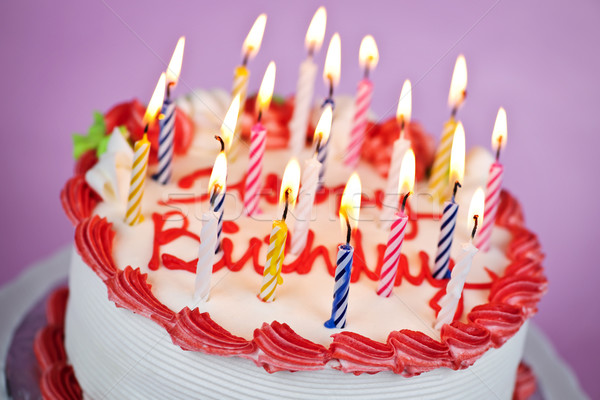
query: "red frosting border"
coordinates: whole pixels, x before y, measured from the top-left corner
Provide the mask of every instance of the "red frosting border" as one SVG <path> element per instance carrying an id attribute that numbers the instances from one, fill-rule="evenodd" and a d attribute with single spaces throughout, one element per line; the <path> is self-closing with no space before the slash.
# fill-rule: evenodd
<path id="1" fill-rule="evenodd" d="M 130 267 L 119 271 L 112 258 L 112 249 L 115 233 L 107 220 L 92 214 L 93 194 L 81 176 L 75 176 L 67 182 L 61 194 L 61 199 L 66 212 L 75 225 L 75 246 L 81 257 L 106 284 L 109 298 L 115 305 L 152 319 L 168 331 L 174 344 L 185 350 L 224 356 L 237 356 L 250 359 L 269 372 L 283 370 L 294 371 L 323 369 L 327 364 L 336 369 L 356 374 L 377 372 L 386 370 L 409 377 L 441 367 L 457 370 L 469 367 L 491 347 L 499 347 L 517 332 L 526 319 L 535 313 L 537 304 L 548 287 L 541 263 L 543 257 L 536 236 L 525 228 L 520 205 L 508 192 L 502 191 L 496 224 L 509 230 L 514 235 L 506 255 L 511 261 L 504 276 L 494 279 L 489 296 L 489 303 L 477 306 L 467 316 L 467 323 L 456 321 L 443 327 L 440 342 L 421 332 L 405 330 L 391 332 L 384 344 L 349 331 L 334 334 L 329 349 L 297 335 L 287 324 L 274 321 L 255 330 L 253 339 L 249 340 L 233 335 L 211 319 L 209 314 L 186 308 L 175 314 L 152 294 L 146 275 Z"/>

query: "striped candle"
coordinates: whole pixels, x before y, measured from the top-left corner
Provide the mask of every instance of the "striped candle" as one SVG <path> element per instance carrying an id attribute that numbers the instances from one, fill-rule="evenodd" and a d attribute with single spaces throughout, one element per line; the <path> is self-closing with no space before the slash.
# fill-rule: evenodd
<path id="1" fill-rule="evenodd" d="M 259 193 L 261 186 L 262 163 L 266 142 L 266 130 L 260 122 L 257 122 L 253 127 L 251 133 L 251 139 L 249 159 L 248 172 L 246 178 L 244 200 L 244 207 L 246 215 L 251 216 L 255 214 L 258 210 L 259 198 L 260 198 Z"/>
<path id="2" fill-rule="evenodd" d="M 196 268 L 196 273 L 194 299 L 197 300 L 207 301 L 209 296 L 210 286 L 215 256 L 214 250 L 216 245 L 217 239 L 218 217 L 215 212 L 210 211 L 203 214 L 203 222 L 200 237 L 201 242 L 199 247 L 198 260 Z"/>
<path id="3" fill-rule="evenodd" d="M 473 258 L 479 250 L 470 242 L 463 244 L 463 255 L 453 268 L 450 279 L 447 284 L 446 289 L 446 293 L 439 303 L 441 309 L 437 317 L 435 328 L 439 330 L 445 324 L 449 324 L 453 321 L 459 301 L 462 295 L 463 288 L 468 274 L 471 268 Z"/>
<path id="4" fill-rule="evenodd" d="M 429 180 L 429 190 L 434 199 L 443 200 L 445 190 L 447 189 L 450 164 L 450 157 L 454 133 L 457 123 L 453 116 L 445 123 L 440 144 L 437 149 Z"/>
<path id="5" fill-rule="evenodd" d="M 290 134 L 290 148 L 293 154 L 297 154 L 305 147 L 308 123 L 313 99 L 315 82 L 317 71 L 317 66 L 311 56 L 301 63 L 294 102 L 294 108 L 292 118 L 289 124 Z"/>
<path id="6" fill-rule="evenodd" d="M 226 193 L 226 187 L 223 187 L 217 194 L 214 202 L 213 211 L 217 214 L 218 218 L 217 229 L 217 238 L 215 248 L 215 254 L 220 255 L 221 251 L 221 240 L 223 228 L 223 224 L 224 204 Z"/>
<path id="7" fill-rule="evenodd" d="M 150 151 L 150 143 L 145 133 L 143 138 L 135 143 L 134 148 L 134 155 L 130 185 L 125 222 L 132 226 L 137 224 L 143 221 L 143 217 L 141 213 L 141 201 L 143 197 L 144 184 L 147 171 L 149 151 Z"/>
<path id="8" fill-rule="evenodd" d="M 349 289 L 351 272 L 353 260 L 353 247 L 349 244 L 343 244 L 338 246 L 335 276 L 334 295 L 331 318 L 324 323 L 324 326 L 328 328 L 344 328 L 346 324 L 346 316 L 348 305 Z"/>
<path id="9" fill-rule="evenodd" d="M 291 240 L 291 254 L 297 255 L 300 254 L 306 245 L 312 210 L 319 180 L 318 178 L 321 165 L 315 157 L 305 160 L 305 168 L 302 177 L 302 190 L 300 193 L 297 206 L 295 213 L 295 220 L 294 228 Z"/>
<path id="10" fill-rule="evenodd" d="M 394 220 L 394 214 L 398 208 L 399 198 L 398 191 L 400 171 L 403 158 L 410 147 L 411 142 L 402 136 L 395 141 L 393 146 L 393 150 L 390 167 L 388 173 L 388 178 L 384 195 L 383 209 L 382 210 L 380 220 L 383 228 L 388 229 L 392 224 Z"/>
<path id="11" fill-rule="evenodd" d="M 236 127 L 234 132 L 236 135 L 240 133 L 241 129 L 241 122 L 242 118 L 239 117 L 243 114 L 245 108 L 245 104 L 247 93 L 247 89 L 249 78 L 249 71 L 245 65 L 241 65 L 235 68 L 234 75 L 232 91 L 232 98 L 236 96 L 239 92 L 240 96 L 240 105 Z"/>
<path id="12" fill-rule="evenodd" d="M 272 302 L 275 298 L 275 293 L 277 286 L 282 284 L 281 271 L 284 258 L 284 253 L 288 230 L 284 220 L 275 220 L 273 224 L 269 242 L 269 246 L 267 256 L 267 260 L 263 274 L 263 281 L 260 292 L 258 296 L 263 302 Z"/>
<path id="13" fill-rule="evenodd" d="M 373 84 L 368 78 L 364 78 L 359 82 L 355 102 L 355 108 L 349 144 L 344 159 L 345 165 L 351 168 L 355 168 L 358 163 L 363 145 L 368 118 L 368 113 L 371 101 L 373 89 Z"/>
<path id="14" fill-rule="evenodd" d="M 453 199 L 452 200 L 444 203 L 444 207 L 441 224 L 440 233 L 437 250 L 435 261 L 435 267 L 433 277 L 437 279 L 446 279 L 450 278 L 450 272 L 449 268 L 450 254 L 459 206 Z"/>
<path id="15" fill-rule="evenodd" d="M 398 269 L 398 264 L 400 257 L 400 252 L 403 241 L 408 220 L 408 216 L 404 212 L 400 211 L 396 213 L 396 218 L 392 224 L 385 253 L 377 291 L 377 294 L 384 297 L 388 297 L 391 295 Z"/>
<path id="16" fill-rule="evenodd" d="M 493 228 L 500 199 L 500 194 L 502 185 L 503 171 L 503 166 L 498 162 L 496 162 L 491 165 L 486 189 L 485 206 L 484 212 L 485 218 L 481 227 L 475 239 L 475 246 L 486 253 L 490 247 L 490 241 Z"/>
<path id="17" fill-rule="evenodd" d="M 172 170 L 173 147 L 175 131 L 175 103 L 171 101 L 169 97 L 167 97 L 163 104 L 162 110 L 161 112 L 164 116 L 159 122 L 160 129 L 158 155 L 158 170 L 152 177 L 159 183 L 163 184 L 168 184 L 171 178 Z"/>

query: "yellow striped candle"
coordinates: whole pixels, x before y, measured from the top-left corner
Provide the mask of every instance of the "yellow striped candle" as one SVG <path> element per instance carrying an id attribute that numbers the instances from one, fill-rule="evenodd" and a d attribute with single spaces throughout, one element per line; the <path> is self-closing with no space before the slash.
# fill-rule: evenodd
<path id="1" fill-rule="evenodd" d="M 441 141 L 436 153 L 429 181 L 429 189 L 434 199 L 441 201 L 444 199 L 444 194 L 447 190 L 450 164 L 450 156 L 454 133 L 457 123 L 454 117 L 452 117 L 444 124 L 444 128 Z"/>
<path id="2" fill-rule="evenodd" d="M 460 108 L 464 101 L 466 96 L 467 78 L 467 70 L 465 57 L 461 54 L 457 58 L 452 76 L 448 100 L 448 103 L 452 111 L 450 119 L 445 123 L 440 143 L 436 153 L 430 176 L 429 185 L 430 194 L 441 203 L 445 200 L 444 196 L 447 192 L 450 163 L 450 156 L 454 134 L 457 124 L 455 119 L 458 108 Z"/>
<path id="3" fill-rule="evenodd" d="M 284 220 L 276 220 L 273 223 L 267 256 L 267 263 L 264 268 L 263 281 L 259 295 L 260 299 L 265 302 L 272 302 L 275 297 L 275 293 L 277 286 L 282 284 L 281 271 L 284 258 L 285 243 L 287 238 L 288 229 Z"/>
<path id="4" fill-rule="evenodd" d="M 287 226 L 285 222 L 287 216 L 288 210 L 294 207 L 297 200 L 300 178 L 300 167 L 296 159 L 292 158 L 286 167 L 282 178 L 282 182 L 279 199 L 279 204 L 284 207 L 282 218 L 273 222 L 267 255 L 267 261 L 263 273 L 263 282 L 257 298 L 265 302 L 272 302 L 275 298 L 275 293 L 277 286 L 282 284 L 281 271 L 284 259 L 284 254 L 288 230 Z"/>
<path id="5" fill-rule="evenodd" d="M 143 197 L 144 184 L 147 171 L 149 151 L 150 151 L 150 142 L 147 138 L 147 134 L 144 134 L 143 138 L 135 143 L 134 152 L 135 150 L 131 177 L 127 208 L 125 218 L 125 222 L 132 226 L 137 224 L 143 221 L 143 217 L 141 213 L 141 201 Z"/>
<path id="6" fill-rule="evenodd" d="M 234 75 L 232 93 L 232 98 L 239 94 L 240 96 L 240 102 L 241 106 L 239 112 L 235 132 L 237 135 L 241 130 L 241 122 L 242 118 L 239 118 L 243 112 L 247 94 L 247 89 L 249 78 L 249 70 L 245 65 L 241 65 L 235 68 Z"/>

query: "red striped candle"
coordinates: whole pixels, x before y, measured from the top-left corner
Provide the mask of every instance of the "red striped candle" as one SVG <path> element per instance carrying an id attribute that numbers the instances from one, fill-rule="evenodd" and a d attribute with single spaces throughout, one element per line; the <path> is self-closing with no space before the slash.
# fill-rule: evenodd
<path id="1" fill-rule="evenodd" d="M 384 297 L 388 297 L 391 295 L 398 269 L 398 264 L 400 257 L 400 252 L 403 241 L 408 220 L 408 216 L 404 212 L 400 211 L 395 214 L 396 218 L 392 224 L 385 253 L 377 291 L 377 294 Z"/>
<path id="2" fill-rule="evenodd" d="M 251 133 L 251 139 L 249 159 L 248 172 L 246 178 L 244 200 L 244 208 L 247 215 L 250 216 L 254 215 L 258 209 L 260 184 L 260 180 L 262 171 L 262 163 L 266 142 L 266 130 L 262 124 L 259 122 L 253 126 Z"/>
<path id="3" fill-rule="evenodd" d="M 373 84 L 368 78 L 364 78 L 359 82 L 355 102 L 355 109 L 349 143 L 344 162 L 348 167 L 355 168 L 359 161 L 365 135 L 365 132 L 368 120 L 368 112 L 370 107 L 373 89 Z"/>

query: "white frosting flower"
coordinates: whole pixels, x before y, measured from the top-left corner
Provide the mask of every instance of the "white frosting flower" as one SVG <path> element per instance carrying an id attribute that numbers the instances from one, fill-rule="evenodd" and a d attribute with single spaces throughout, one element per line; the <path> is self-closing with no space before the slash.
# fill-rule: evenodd
<path id="1" fill-rule="evenodd" d="M 85 177 L 86 181 L 91 188 L 102 197 L 105 202 L 113 203 L 116 206 L 124 209 L 126 206 L 132 167 L 133 157 L 133 150 L 119 129 L 115 128 L 111 134 L 107 147 L 106 152 L 101 155 L 97 163 L 86 173 Z"/>

